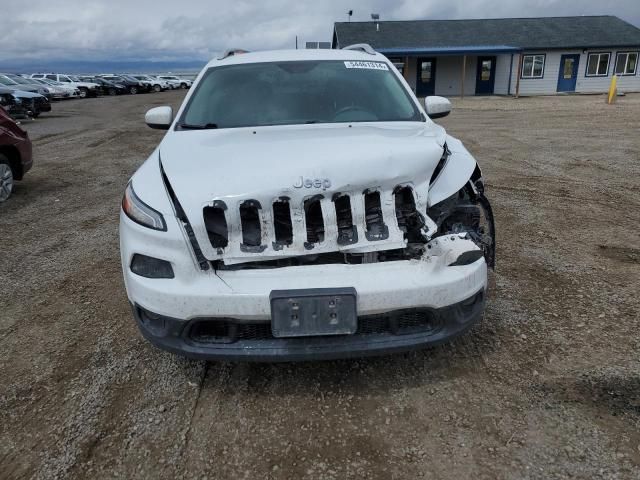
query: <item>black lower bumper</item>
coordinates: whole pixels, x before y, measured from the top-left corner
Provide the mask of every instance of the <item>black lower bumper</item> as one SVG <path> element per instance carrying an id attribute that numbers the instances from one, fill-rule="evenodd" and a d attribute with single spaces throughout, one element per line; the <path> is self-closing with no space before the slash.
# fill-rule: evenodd
<path id="1" fill-rule="evenodd" d="M 293 338 L 274 338 L 271 334 L 270 321 L 248 323 L 226 318 L 199 318 L 187 321 L 157 315 L 134 305 L 133 314 L 144 337 L 159 348 L 194 359 L 209 360 L 257 361 L 270 362 L 349 358 L 396 353 L 444 343 L 462 334 L 482 317 L 485 304 L 485 291 L 480 291 L 473 296 L 459 303 L 440 309 L 419 308 L 359 317 L 357 333 L 348 335 Z"/>

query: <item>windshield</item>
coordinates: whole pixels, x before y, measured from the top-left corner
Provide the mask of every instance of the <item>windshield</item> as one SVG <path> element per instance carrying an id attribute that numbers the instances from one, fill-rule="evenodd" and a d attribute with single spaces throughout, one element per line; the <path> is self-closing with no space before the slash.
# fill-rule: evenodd
<path id="1" fill-rule="evenodd" d="M 11 86 L 19 84 L 9 78 L 4 76 L 0 76 L 0 84 L 6 85 L 7 86 Z"/>
<path id="2" fill-rule="evenodd" d="M 199 83 L 185 110 L 179 126 L 183 128 L 223 128 L 314 123 L 405 121 L 419 121 L 423 118 L 406 90 L 384 62 L 336 61 L 295 61 L 284 62 L 243 64 L 211 68 Z"/>
<path id="3" fill-rule="evenodd" d="M 10 75 L 9 78 L 15 82 L 19 84 L 31 84 L 33 83 L 27 80 L 22 77 L 15 75 Z"/>

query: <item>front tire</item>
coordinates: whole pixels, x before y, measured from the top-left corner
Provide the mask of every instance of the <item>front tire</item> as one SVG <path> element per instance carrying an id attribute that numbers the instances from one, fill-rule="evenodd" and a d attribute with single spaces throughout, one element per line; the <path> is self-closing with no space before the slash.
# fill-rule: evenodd
<path id="1" fill-rule="evenodd" d="M 185 89 L 187 88 L 187 84 L 185 83 L 181 83 L 180 86 L 181 89 Z"/>
<path id="2" fill-rule="evenodd" d="M 117 94 L 117 90 L 114 88 L 109 88 L 108 93 L 111 96 L 115 96 Z"/>
<path id="3" fill-rule="evenodd" d="M 161 92 L 162 89 L 161 86 L 156 84 L 156 85 L 153 86 L 153 88 L 154 92 L 158 93 Z"/>
<path id="4" fill-rule="evenodd" d="M 80 87 L 82 88 L 79 88 L 79 94 L 80 98 L 84 98 L 83 99 L 88 97 L 88 89 L 84 87 Z"/>
<path id="5" fill-rule="evenodd" d="M 8 159 L 4 155 L 0 154 L 0 203 L 6 201 L 10 196 L 13 190 L 14 181 L 13 172 L 10 164 Z"/>
<path id="6" fill-rule="evenodd" d="M 129 93 L 133 95 L 137 94 L 138 92 L 138 91 L 137 87 L 133 86 L 132 85 L 129 89 Z"/>

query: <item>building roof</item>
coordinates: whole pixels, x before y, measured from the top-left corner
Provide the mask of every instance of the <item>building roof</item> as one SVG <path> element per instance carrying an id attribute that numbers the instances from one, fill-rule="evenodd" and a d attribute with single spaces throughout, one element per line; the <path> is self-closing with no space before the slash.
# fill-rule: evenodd
<path id="1" fill-rule="evenodd" d="M 458 49 L 499 46 L 521 49 L 550 49 L 620 47 L 640 46 L 640 29 L 614 16 L 575 16 L 569 17 L 509 18 L 499 19 L 440 20 L 345 22 L 336 22 L 334 29 L 334 46 L 340 48 L 355 43 L 367 43 L 377 50 L 384 52 L 385 50 L 409 53 L 409 49 L 420 50 L 432 50 L 440 48 Z"/>

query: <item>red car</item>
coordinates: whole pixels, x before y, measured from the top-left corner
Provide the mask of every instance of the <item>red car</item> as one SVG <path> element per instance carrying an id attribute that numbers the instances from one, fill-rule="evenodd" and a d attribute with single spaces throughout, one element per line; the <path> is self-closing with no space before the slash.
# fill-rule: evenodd
<path id="1" fill-rule="evenodd" d="M 0 203 L 6 201 L 9 197 L 13 189 L 14 180 L 21 180 L 26 172 L 32 167 L 32 145 L 27 132 L 20 128 L 1 106 L 0 109 Z"/>

